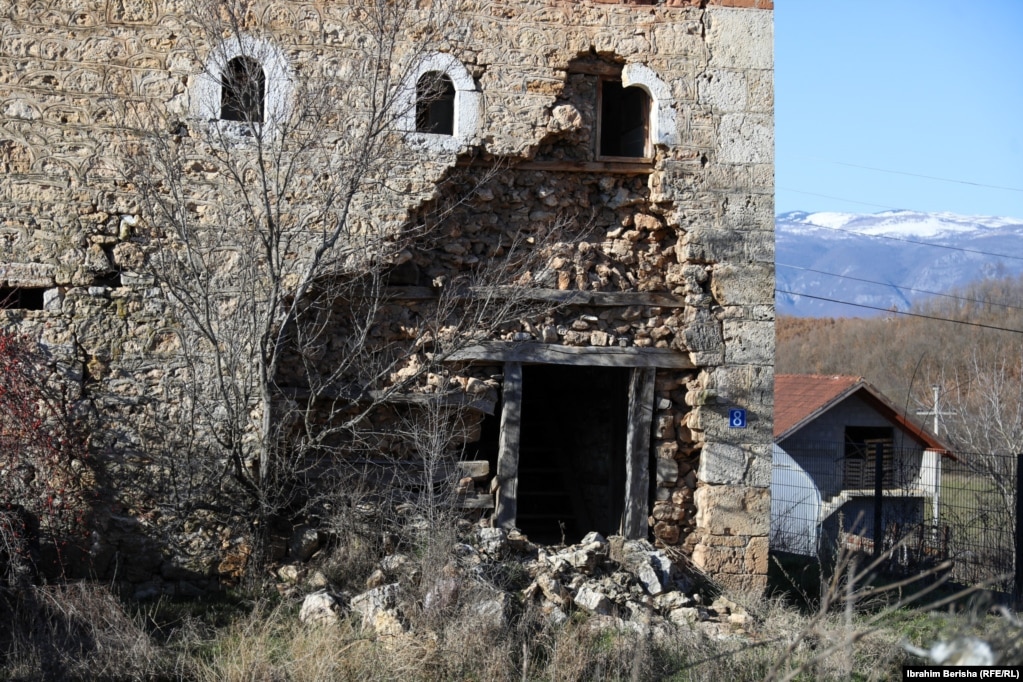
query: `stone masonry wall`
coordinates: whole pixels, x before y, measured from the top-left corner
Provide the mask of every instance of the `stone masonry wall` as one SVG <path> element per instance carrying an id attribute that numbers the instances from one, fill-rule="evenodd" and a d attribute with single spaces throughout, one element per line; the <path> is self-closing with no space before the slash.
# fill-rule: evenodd
<path id="1" fill-rule="evenodd" d="M 368 230 L 402 230 L 450 196 L 461 196 L 485 168 L 498 169 L 443 221 L 443 238 L 410 251 L 410 285 L 436 287 L 495 254 L 516 234 L 559 229 L 531 283 L 545 290 L 661 294 L 664 305 L 571 305 L 503 329 L 499 340 L 585 347 L 662 348 L 688 356 L 694 370 L 657 370 L 652 438 L 656 494 L 650 509 L 650 530 L 659 545 L 683 547 L 698 566 L 729 588 L 761 589 L 766 581 L 773 370 L 773 38 L 770 0 L 674 0 L 646 3 L 461 0 L 455 4 L 439 52 L 456 57 L 480 92 L 479 127 L 458 149 L 440 149 L 401 138 L 387 181 L 405 191 L 359 198 L 354 219 Z M 190 133 L 181 139 L 198 161 L 185 182 L 195 194 L 197 219 L 216 227 L 220 180 L 200 162 L 211 143 L 195 113 L 202 64 L 214 46 L 198 42 L 196 19 L 176 0 L 0 0 L 4 25 L 0 61 L 0 287 L 46 289 L 43 310 L 0 310 L 0 321 L 38 339 L 63 373 L 84 385 L 104 385 L 97 411 L 106 422 L 124 427 L 96 445 L 111 468 L 92 570 L 132 582 L 139 594 L 207 589 L 230 569 L 234 535 L 194 519 L 184 545 L 215 547 L 214 555 L 189 564 L 168 553 L 146 528 L 157 522 L 161 491 L 139 485 L 148 464 L 134 455 L 132 429 L 143 429 L 140 404 L 158 401 L 171 383 L 197 380 L 173 361 L 177 353 L 162 293 L 140 274 L 147 232 L 136 187 L 121 161 L 132 153 L 126 126 L 135 108 L 158 111 Z M 297 80 L 326 81 L 350 65 L 360 31 L 350 3 L 267 0 L 251 3 L 244 32 L 277 44 Z M 628 168 L 592 158 L 596 122 L 585 74 L 636 64 L 646 66 L 664 85 L 657 102 L 672 130 L 659 130 L 652 160 Z M 479 387 L 486 377 L 469 366 L 451 369 L 451 385 Z M 345 107 L 361 106 L 353 93 L 330 120 L 343 138 Z M 728 409 L 746 408 L 749 426 L 729 429 Z M 414 53 L 416 36 L 403 35 L 397 55 Z M 449 173 L 470 169 L 462 182 Z"/>

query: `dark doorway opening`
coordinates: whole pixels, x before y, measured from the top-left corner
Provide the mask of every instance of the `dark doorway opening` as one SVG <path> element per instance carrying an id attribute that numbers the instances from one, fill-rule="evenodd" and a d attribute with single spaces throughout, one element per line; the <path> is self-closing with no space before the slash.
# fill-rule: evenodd
<path id="1" fill-rule="evenodd" d="M 876 455 L 879 444 L 882 448 L 883 484 L 887 487 L 891 485 L 891 478 L 893 470 L 893 448 L 894 440 L 893 429 L 889 427 L 863 427 L 847 426 L 845 430 L 843 486 L 846 489 L 868 489 L 874 486 L 876 466 Z"/>
<path id="2" fill-rule="evenodd" d="M 598 531 L 606 536 L 619 531 L 625 500 L 625 471 L 629 369 L 540 365 L 523 367 L 522 414 L 518 477 L 516 525 L 534 541 L 543 543 L 576 542 L 589 531 Z"/>

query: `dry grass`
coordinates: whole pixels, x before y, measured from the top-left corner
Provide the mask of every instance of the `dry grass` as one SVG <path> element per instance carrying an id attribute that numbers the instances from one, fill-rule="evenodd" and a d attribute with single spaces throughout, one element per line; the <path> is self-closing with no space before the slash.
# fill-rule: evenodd
<path id="1" fill-rule="evenodd" d="M 3 679 L 34 680 L 149 679 L 167 666 L 166 652 L 159 648 L 144 627 L 142 618 L 128 613 L 118 599 L 103 586 L 85 583 L 52 586 L 32 586 L 0 591 L 0 620 L 5 624 L 0 630 L 0 658 Z"/>
<path id="2" fill-rule="evenodd" d="M 647 638 L 630 629 L 615 629 L 601 619 L 578 614 L 562 625 L 549 624 L 537 608 L 526 608 L 501 627 L 484 620 L 471 605 L 480 595 L 469 594 L 443 616 L 412 613 L 412 633 L 390 637 L 378 636 L 362 626 L 353 614 L 334 626 L 305 626 L 298 621 L 296 605 L 260 601 L 222 627 L 209 627 L 200 616 L 181 619 L 172 633 L 157 642 L 142 613 L 132 616 L 104 589 L 93 585 L 39 590 L 46 603 L 23 604 L 15 619 L 17 636 L 6 638 L 2 679 L 106 680 L 181 679 L 209 681 L 276 680 L 296 681 L 357 680 L 364 682 L 391 680 L 729 680 L 804 679 L 809 680 L 884 679 L 899 675 L 899 666 L 913 660 L 902 647 L 903 640 L 928 648 L 936 638 L 971 632 L 1005 633 L 1004 618 L 914 614 L 904 609 L 848 616 L 844 611 L 805 615 L 778 600 L 763 600 L 755 607 L 757 622 L 751 633 L 723 635 L 686 626 L 666 626 Z"/>
<path id="3" fill-rule="evenodd" d="M 899 677 L 901 665 L 916 660 L 903 647 L 904 641 L 926 649 L 939 639 L 981 635 L 1012 660 L 1020 657 L 1023 625 L 1006 616 L 938 614 L 912 606 L 922 600 L 934 604 L 932 586 L 941 584 L 935 575 L 916 576 L 882 589 L 870 584 L 871 564 L 859 565 L 852 556 L 843 558 L 810 610 L 799 610 L 779 598 L 733 596 L 753 618 L 743 631 L 719 623 L 709 627 L 661 623 L 644 632 L 632 625 L 575 611 L 565 623 L 553 624 L 537 605 L 518 603 L 515 573 L 466 581 L 452 601 L 425 609 L 421 585 L 408 587 L 412 602 L 403 615 L 410 627 L 408 633 L 381 637 L 350 613 L 332 626 L 309 626 L 298 622 L 298 600 L 281 600 L 274 590 L 227 604 L 208 605 L 161 603 L 128 608 L 104 587 L 86 583 L 0 593 L 0 617 L 12 626 L 0 634 L 0 679 L 263 681 L 378 680 L 685 680 L 876 680 Z M 437 576 L 449 554 L 440 550 L 439 546 L 424 546 L 416 559 L 418 575 Z M 505 618 L 496 618 L 480 605 L 503 599 Z"/>
<path id="4" fill-rule="evenodd" d="M 865 615 L 849 620 L 842 614 L 810 619 L 778 601 L 764 603 L 760 622 L 754 633 L 721 638 L 689 627 L 668 627 L 649 639 L 631 630 L 605 627 L 593 617 L 577 617 L 560 626 L 549 625 L 537 611 L 522 612 L 514 625 L 500 629 L 483 628 L 477 615 L 465 610 L 449 614 L 442 628 L 393 637 L 377 637 L 362 629 L 354 618 L 336 627 L 306 628 L 287 609 L 253 613 L 226 630 L 201 656 L 193 655 L 190 678 L 205 680 L 476 680 L 755 680 L 778 679 L 833 680 L 882 680 L 899 676 L 900 666 L 913 660 L 901 645 L 908 638 L 929 647 L 931 637 L 956 634 L 966 627 L 961 616 L 914 616 L 910 621 L 889 613 L 887 623 Z"/>

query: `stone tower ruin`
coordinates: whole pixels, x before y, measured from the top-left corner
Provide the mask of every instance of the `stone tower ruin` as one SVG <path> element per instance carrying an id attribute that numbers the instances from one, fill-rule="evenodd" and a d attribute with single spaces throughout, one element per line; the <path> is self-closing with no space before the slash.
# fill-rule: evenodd
<path id="1" fill-rule="evenodd" d="M 293 490 L 330 479 L 331 462 L 356 461 L 400 472 L 428 438 L 403 436 L 411 415 L 442 403 L 446 453 L 463 460 L 459 498 L 485 521 L 552 543 L 597 530 L 675 547 L 727 588 L 761 589 L 767 572 L 774 326 L 772 3 L 768 0 L 453 0 L 449 2 L 264 0 L 207 3 L 170 0 L 0 0 L 0 324 L 35 339 L 91 418 L 96 497 L 87 571 L 129 582 L 142 594 L 206 590 L 248 560 L 246 529 L 271 502 L 266 488 L 283 460 L 291 462 L 290 497 L 273 502 L 275 519 L 302 502 Z M 236 491 L 252 508 L 225 509 Z"/>

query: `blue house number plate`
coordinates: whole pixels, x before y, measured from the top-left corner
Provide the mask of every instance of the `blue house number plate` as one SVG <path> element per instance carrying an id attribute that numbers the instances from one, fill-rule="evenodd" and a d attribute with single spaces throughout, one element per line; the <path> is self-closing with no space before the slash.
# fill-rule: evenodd
<path id="1" fill-rule="evenodd" d="M 734 408 L 729 410 L 729 428 L 746 428 L 747 424 L 747 415 L 745 409 Z"/>

